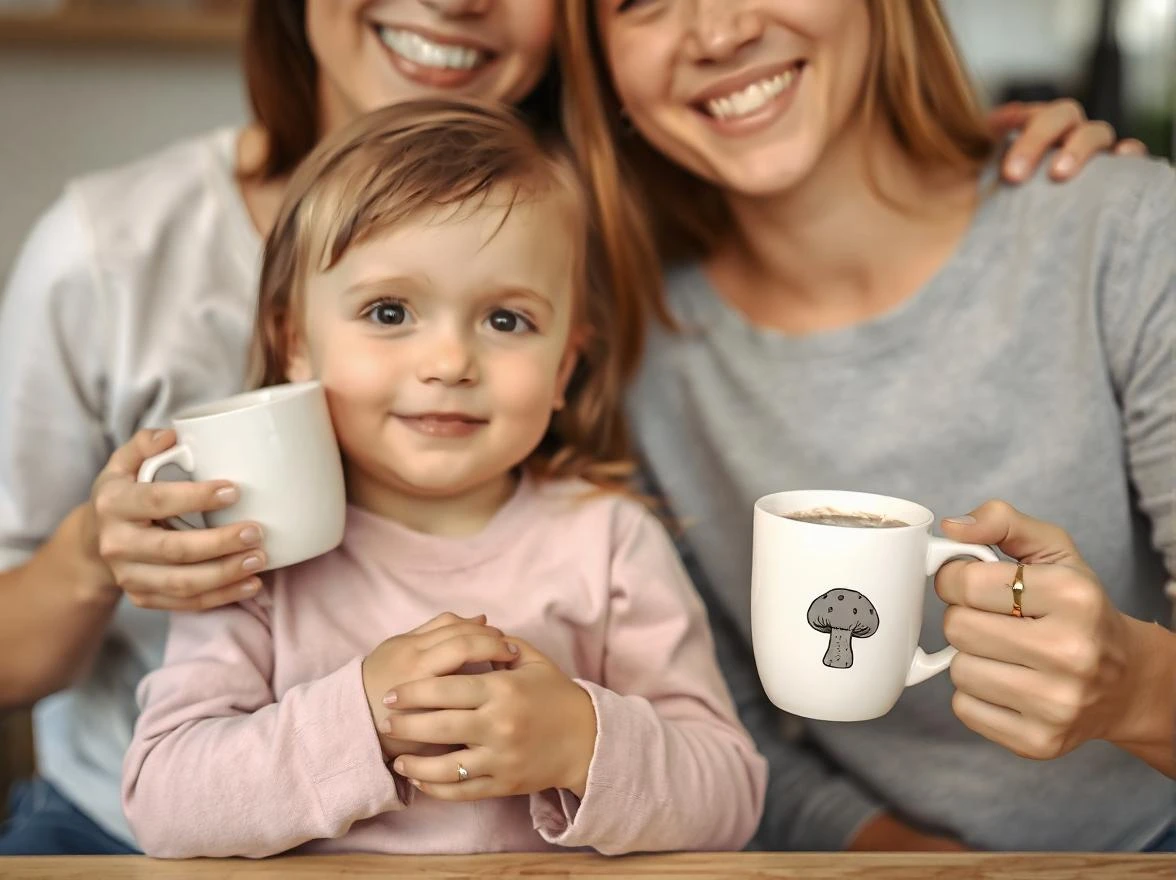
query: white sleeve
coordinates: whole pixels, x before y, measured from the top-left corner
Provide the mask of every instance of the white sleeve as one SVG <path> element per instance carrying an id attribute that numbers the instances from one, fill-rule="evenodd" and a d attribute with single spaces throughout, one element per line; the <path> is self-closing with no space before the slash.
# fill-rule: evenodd
<path id="1" fill-rule="evenodd" d="M 69 511 L 88 497 L 91 485 L 113 449 L 104 429 L 106 327 L 110 316 L 104 314 L 89 235 L 76 202 L 67 192 L 40 218 L 27 239 L 0 299 L 0 572 L 21 564 L 49 537 Z"/>

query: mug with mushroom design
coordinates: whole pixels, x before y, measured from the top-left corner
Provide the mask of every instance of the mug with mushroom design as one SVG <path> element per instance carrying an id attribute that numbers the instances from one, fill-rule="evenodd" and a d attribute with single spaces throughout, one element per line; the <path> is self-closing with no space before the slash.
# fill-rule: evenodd
<path id="1" fill-rule="evenodd" d="M 820 720 L 855 721 L 879 717 L 891 709 L 907 686 L 917 684 L 948 668 L 955 651 L 951 646 L 929 655 L 918 646 L 928 579 L 951 558 L 968 557 L 997 562 L 997 554 L 987 546 L 963 544 L 932 535 L 933 512 L 911 501 L 866 493 L 800 489 L 759 498 L 754 507 L 751 615 L 754 657 L 766 693 L 776 706 L 792 714 Z M 804 511 L 842 510 L 845 521 L 883 517 L 905 524 L 886 528 L 858 527 L 805 520 Z"/>

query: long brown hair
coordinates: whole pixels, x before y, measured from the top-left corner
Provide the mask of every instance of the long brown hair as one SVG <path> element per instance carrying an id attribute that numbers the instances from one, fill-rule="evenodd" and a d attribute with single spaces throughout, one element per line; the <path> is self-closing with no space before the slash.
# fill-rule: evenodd
<path id="1" fill-rule="evenodd" d="M 308 276 L 334 266 L 351 247 L 424 213 L 450 206 L 459 214 L 505 192 L 511 196 L 508 206 L 530 199 L 557 199 L 567 216 L 577 255 L 572 271 L 576 296 L 576 329 L 585 335 L 563 408 L 554 415 L 546 436 L 525 465 L 538 479 L 580 477 L 609 490 L 623 490 L 630 471 L 621 400 L 633 354 L 614 341 L 624 333 L 617 323 L 640 306 L 624 301 L 630 289 L 596 285 L 588 268 L 589 226 L 587 194 L 564 145 L 544 142 L 516 113 L 499 105 L 431 99 L 399 103 L 363 116 L 321 142 L 295 170 L 265 248 L 252 357 L 251 384 L 260 386 L 284 383 L 292 344 L 302 332 L 303 292 Z"/>
<path id="2" fill-rule="evenodd" d="M 288 175 L 312 151 L 320 136 L 317 87 L 317 64 L 306 35 L 306 0 L 251 0 L 243 42 L 243 63 L 249 100 L 254 117 L 267 134 L 267 150 L 263 163 L 249 173 L 262 182 Z M 518 106 L 519 111 L 532 127 L 544 134 L 558 130 L 560 86 L 557 67 L 553 62 L 541 81 Z"/>
<path id="3" fill-rule="evenodd" d="M 625 126 L 605 58 L 591 0 L 563 0 L 558 40 L 565 78 L 564 128 L 587 174 L 595 201 L 606 210 L 603 222 L 614 227 L 601 237 L 610 250 L 610 263 L 652 292 L 660 290 L 660 273 L 664 262 L 705 259 L 734 226 L 720 189 L 671 162 Z M 861 0 L 870 4 L 871 43 L 859 113 L 868 125 L 880 118 L 891 127 L 901 148 L 918 163 L 975 172 L 991 155 L 994 145 L 937 0 Z"/>

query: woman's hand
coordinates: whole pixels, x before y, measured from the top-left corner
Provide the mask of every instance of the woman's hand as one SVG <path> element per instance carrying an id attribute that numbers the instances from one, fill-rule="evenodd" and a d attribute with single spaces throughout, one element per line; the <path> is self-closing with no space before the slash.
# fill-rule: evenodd
<path id="1" fill-rule="evenodd" d="M 392 769 L 411 780 L 422 792 L 441 800 L 462 801 L 526 794 L 551 789 L 564 789 L 583 797 L 595 745 L 596 719 L 590 696 L 541 653 L 520 639 L 510 638 L 521 653 L 508 668 L 473 676 L 453 676 L 416 681 L 395 688 L 396 708 L 431 711 L 390 717 L 384 731 L 390 736 L 429 743 L 465 743 L 467 748 L 441 756 L 400 755 Z M 467 770 L 468 778 L 461 782 L 458 777 L 459 766 Z"/>
<path id="2" fill-rule="evenodd" d="M 174 432 L 143 430 L 115 452 L 94 482 L 82 532 L 90 556 L 100 558 L 111 572 L 111 581 L 139 607 L 183 611 L 203 610 L 236 602 L 256 594 L 261 585 L 256 573 L 266 564 L 260 525 L 246 522 L 221 527 L 183 531 L 161 527 L 155 522 L 188 513 L 212 511 L 228 507 L 238 499 L 238 489 L 227 481 L 137 483 L 138 470 L 146 459 L 171 447 L 175 442 Z"/>
<path id="3" fill-rule="evenodd" d="M 1015 563 L 952 562 L 942 568 L 935 584 L 940 595 L 949 605 L 944 622 L 947 639 L 960 651 L 950 670 L 957 689 L 952 707 L 965 726 L 1020 755 L 1041 760 L 1059 757 L 1090 740 L 1105 739 L 1137 754 L 1171 776 L 1176 770 L 1172 749 L 1176 712 L 1176 634 L 1128 617 L 1114 608 L 1098 580 L 1063 529 L 1024 515 L 1003 502 L 988 502 L 967 517 L 945 520 L 942 528 L 949 537 L 970 543 L 993 544 L 1024 564 L 1023 619 L 1012 616 Z"/>
<path id="4" fill-rule="evenodd" d="M 1002 165 L 1002 176 L 1010 182 L 1023 182 L 1043 160 L 1048 150 L 1059 149 L 1050 167 L 1050 177 L 1059 181 L 1071 178 L 1095 155 L 1110 150 L 1116 154 L 1147 155 L 1147 149 L 1143 143 L 1135 139 L 1118 140 L 1114 129 L 1105 122 L 1088 120 L 1081 105 L 1072 99 L 1061 99 L 1046 103 L 1011 103 L 995 108 L 989 116 L 989 125 L 999 138 L 1015 131 L 1020 131 L 1009 149 Z"/>

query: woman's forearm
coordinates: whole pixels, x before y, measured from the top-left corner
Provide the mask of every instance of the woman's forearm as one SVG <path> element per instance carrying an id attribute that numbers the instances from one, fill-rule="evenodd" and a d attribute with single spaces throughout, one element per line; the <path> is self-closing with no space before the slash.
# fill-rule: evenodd
<path id="1" fill-rule="evenodd" d="M 23 565 L 0 574 L 0 644 L 5 645 L 0 664 L 0 710 L 28 705 L 68 685 L 90 665 L 104 631 L 121 595 L 103 562 L 86 552 L 85 509 L 80 506 L 68 515 L 51 538 Z"/>
<path id="2" fill-rule="evenodd" d="M 1133 696 L 1131 707 L 1109 739 L 1117 745 L 1138 757 L 1169 777 L 1176 779 L 1176 633 L 1158 624 L 1129 619 L 1132 635 Z"/>

